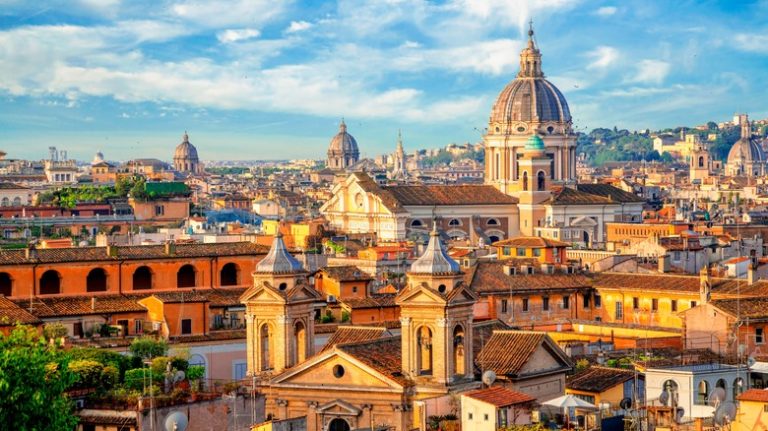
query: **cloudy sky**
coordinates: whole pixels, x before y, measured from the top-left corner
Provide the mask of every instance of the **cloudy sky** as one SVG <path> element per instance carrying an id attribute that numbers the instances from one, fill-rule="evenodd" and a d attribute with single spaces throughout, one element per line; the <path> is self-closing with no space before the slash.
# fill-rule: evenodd
<path id="1" fill-rule="evenodd" d="M 760 118 L 768 116 L 766 87 L 768 71 L 768 1 L 534 0 L 369 0 L 305 1 L 253 0 L 211 1 L 197 0 L 0 0 L 0 147 L 12 157 L 40 159 L 52 144 L 80 159 L 89 159 L 99 149 L 112 161 L 144 156 L 169 159 L 185 129 L 204 159 L 322 158 L 342 116 L 367 157 L 393 150 L 398 128 L 403 130 L 406 150 L 478 140 L 496 95 L 515 74 L 528 20 L 533 17 L 546 75 L 568 98 L 576 127 L 658 128 L 725 120 L 738 110 Z"/>

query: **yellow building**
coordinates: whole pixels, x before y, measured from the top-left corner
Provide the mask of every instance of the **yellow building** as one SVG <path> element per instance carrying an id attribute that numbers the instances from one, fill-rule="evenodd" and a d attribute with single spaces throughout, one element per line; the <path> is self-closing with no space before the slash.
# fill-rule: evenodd
<path id="1" fill-rule="evenodd" d="M 731 431 L 743 431 L 764 430 L 768 429 L 768 390 L 762 389 L 750 389 L 738 396 L 739 406 L 736 417 L 732 424 Z"/>
<path id="2" fill-rule="evenodd" d="M 539 237 L 517 237 L 506 240 L 498 241 L 491 245 L 496 248 L 498 259 L 501 260 L 515 258 L 529 258 L 537 260 L 540 263 L 544 263 L 560 265 L 567 263 L 566 254 L 566 249 L 570 244 L 561 241 Z"/>

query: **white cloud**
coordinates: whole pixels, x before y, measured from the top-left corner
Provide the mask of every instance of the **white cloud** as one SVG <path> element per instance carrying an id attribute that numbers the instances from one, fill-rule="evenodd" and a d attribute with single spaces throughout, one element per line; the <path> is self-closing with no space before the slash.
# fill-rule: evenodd
<path id="1" fill-rule="evenodd" d="M 764 54 L 768 54 L 768 35 L 764 34 L 749 34 L 741 33 L 734 36 L 734 41 L 733 46 L 737 49 L 744 51 Z"/>
<path id="2" fill-rule="evenodd" d="M 407 49 L 413 49 L 420 48 L 422 45 L 420 43 L 413 41 L 408 40 L 402 43 L 400 47 L 400 48 Z"/>
<path id="3" fill-rule="evenodd" d="M 287 33 L 291 33 L 300 32 L 308 29 L 312 27 L 312 24 L 306 21 L 291 21 L 291 22 L 289 26 L 286 30 Z"/>
<path id="4" fill-rule="evenodd" d="M 258 26 L 283 13 L 289 1 L 255 0 L 231 0 L 227 1 L 185 0 L 172 5 L 170 11 L 172 15 L 192 22 L 200 26 L 211 28 L 218 28 L 234 26 Z"/>
<path id="5" fill-rule="evenodd" d="M 611 6 L 605 6 L 597 9 L 595 12 L 596 15 L 605 17 L 614 15 L 618 10 L 617 7 Z"/>
<path id="6" fill-rule="evenodd" d="M 260 31 L 255 29 L 249 29 L 229 29 L 222 32 L 217 33 L 217 39 L 222 43 L 231 43 L 249 39 L 254 38 L 260 36 Z"/>
<path id="7" fill-rule="evenodd" d="M 529 19 L 539 19 L 554 12 L 560 12 L 575 7 L 582 0 L 517 0 L 513 1 L 505 0 L 455 0 L 451 3 L 468 15 L 490 21 L 497 21 L 503 25 L 516 25 L 522 33 L 527 27 Z"/>
<path id="8" fill-rule="evenodd" d="M 587 69 L 604 69 L 612 66 L 619 60 L 620 56 L 619 52 L 616 48 L 608 46 L 598 46 L 591 52 L 586 55 L 592 60 L 587 67 Z"/>
<path id="9" fill-rule="evenodd" d="M 667 62 L 659 60 L 646 59 L 641 61 L 637 64 L 637 70 L 634 76 L 630 78 L 630 82 L 659 84 L 663 82 L 671 70 L 671 65 Z"/>

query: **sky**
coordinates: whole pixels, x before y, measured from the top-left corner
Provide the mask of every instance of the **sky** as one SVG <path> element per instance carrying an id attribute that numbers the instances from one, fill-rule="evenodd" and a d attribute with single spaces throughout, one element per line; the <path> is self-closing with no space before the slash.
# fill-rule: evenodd
<path id="1" fill-rule="evenodd" d="M 394 151 L 398 130 L 402 131 L 406 151 L 480 140 L 496 96 L 515 75 L 529 20 L 533 20 L 545 76 L 566 95 L 577 130 L 616 126 L 632 130 L 655 129 L 730 119 L 735 112 L 748 112 L 754 119 L 768 116 L 766 89 L 768 77 L 768 1 L 568 0 L 369 0 L 303 1 L 255 0 L 0 0 L 0 147 L 11 158 L 43 159 L 52 145 L 80 160 L 90 160 L 99 149 L 109 161 L 152 156 L 168 161 L 186 129 L 202 160 L 322 159 L 342 117 L 366 157 Z"/>

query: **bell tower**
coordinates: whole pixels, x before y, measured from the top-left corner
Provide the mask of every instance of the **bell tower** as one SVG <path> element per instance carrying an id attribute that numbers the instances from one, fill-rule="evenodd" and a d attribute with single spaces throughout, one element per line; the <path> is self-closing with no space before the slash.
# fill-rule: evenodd
<path id="1" fill-rule="evenodd" d="M 430 234 L 429 242 L 422 256 L 413 263 L 407 275 L 407 287 L 396 297 L 396 303 L 400 306 L 401 314 L 402 372 L 416 381 L 418 387 L 445 387 L 471 380 L 473 375 L 472 336 L 473 306 L 478 297 L 465 286 L 459 264 L 450 257 L 445 250 L 435 226 Z"/>
<path id="2" fill-rule="evenodd" d="M 550 197 L 551 183 L 551 161 L 545 152 L 544 141 L 536 134 L 530 137 L 525 146 L 522 156 L 519 161 L 519 168 L 520 180 L 514 185 L 515 189 L 512 194 L 518 197 L 519 201 L 518 206 L 520 214 L 520 232 L 525 236 L 534 236 L 534 227 L 543 226 L 546 215 L 546 208 L 542 203 Z"/>
<path id="3" fill-rule="evenodd" d="M 253 275 L 254 285 L 241 296 L 240 301 L 246 305 L 247 359 L 248 372 L 253 374 L 266 373 L 276 374 L 301 362 L 313 354 L 314 312 L 316 304 L 322 300 L 321 295 L 307 283 L 308 274 L 300 263 L 288 251 L 282 238 L 282 234 L 278 232 L 268 254 L 257 265 Z"/>
<path id="4" fill-rule="evenodd" d="M 706 147 L 699 143 L 694 149 L 691 154 L 689 169 L 689 179 L 692 184 L 696 180 L 704 181 L 705 179 L 709 178 L 711 170 L 711 162 L 710 155 Z"/>

